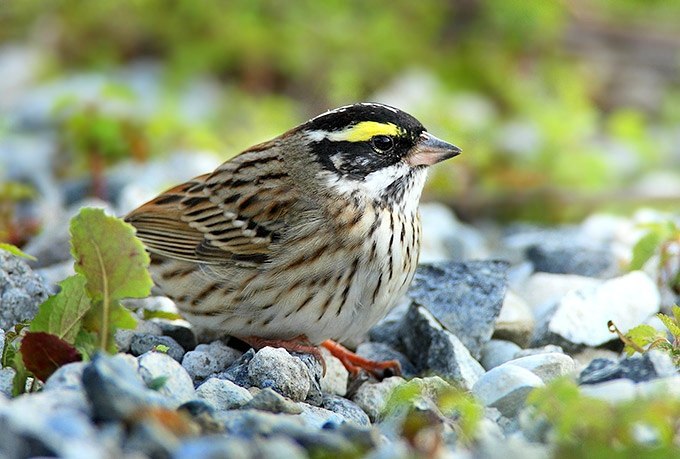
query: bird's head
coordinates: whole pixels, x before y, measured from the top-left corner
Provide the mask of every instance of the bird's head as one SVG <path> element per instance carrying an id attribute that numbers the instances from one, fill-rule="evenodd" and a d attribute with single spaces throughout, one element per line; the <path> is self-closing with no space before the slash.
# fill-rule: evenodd
<path id="1" fill-rule="evenodd" d="M 303 137 L 314 162 L 316 178 L 336 193 L 380 201 L 390 200 L 392 194 L 410 186 L 417 187 L 419 196 L 428 166 L 458 155 L 461 150 L 457 147 L 441 140 L 430 134 L 417 119 L 398 109 L 386 105 L 373 103 L 362 103 L 343 107 L 321 114 L 295 129 L 296 134 Z"/>

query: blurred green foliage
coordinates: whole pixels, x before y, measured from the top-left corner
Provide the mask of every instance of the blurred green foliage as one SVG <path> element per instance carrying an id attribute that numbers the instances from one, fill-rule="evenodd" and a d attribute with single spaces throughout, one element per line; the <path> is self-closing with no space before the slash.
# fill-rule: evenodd
<path id="1" fill-rule="evenodd" d="M 527 403 L 535 408 L 534 417 L 547 422 L 557 445 L 554 458 L 663 458 L 678 457 L 680 450 L 677 440 L 677 434 L 680 423 L 680 401 L 674 395 L 665 394 L 663 387 L 657 393 L 639 397 L 618 403 L 614 403 L 584 395 L 575 383 L 566 379 L 558 379 L 543 388 L 534 390 L 529 396 Z"/>
<path id="2" fill-rule="evenodd" d="M 52 62 L 44 68 L 46 78 L 79 69 L 108 71 L 136 60 L 150 58 L 163 62 L 164 95 L 176 93 L 196 74 L 218 77 L 225 91 L 216 114 L 204 123 L 186 123 L 173 96 L 144 126 L 151 154 L 176 145 L 216 148 L 228 155 L 279 133 L 321 111 L 337 105 L 375 98 L 386 99 L 415 114 L 430 130 L 464 148 L 464 156 L 435 169 L 429 195 L 453 205 L 463 214 L 474 218 L 485 211 L 499 217 L 556 220 L 574 219 L 597 208 L 648 203 L 645 196 L 618 197 L 647 172 L 677 166 L 677 153 L 667 131 L 680 121 L 680 90 L 677 78 L 663 85 L 659 104 L 652 107 L 633 106 L 611 97 L 611 87 L 611 56 L 600 56 L 597 42 L 590 60 L 568 43 L 584 25 L 624 41 L 631 30 L 640 41 L 673 29 L 680 19 L 680 3 L 660 0 L 585 1 L 477 0 L 377 1 L 279 2 L 272 0 L 137 1 L 25 0 L 0 4 L 0 43 L 27 40 L 47 50 Z M 109 138 L 112 151 L 123 147 L 120 121 L 89 122 L 78 128 L 73 119 L 71 129 L 79 132 L 79 142 Z M 416 74 L 426 75 L 402 87 L 403 79 Z"/>

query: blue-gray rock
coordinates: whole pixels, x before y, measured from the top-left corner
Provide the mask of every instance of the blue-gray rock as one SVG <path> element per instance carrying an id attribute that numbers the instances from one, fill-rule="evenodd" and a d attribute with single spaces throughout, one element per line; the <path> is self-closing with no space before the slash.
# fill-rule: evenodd
<path id="1" fill-rule="evenodd" d="M 321 407 L 331 411 L 337 414 L 343 418 L 348 422 L 363 426 L 370 426 L 370 418 L 357 404 L 343 397 L 328 394 L 323 396 L 323 400 Z"/>
<path id="2" fill-rule="evenodd" d="M 13 368 L 8 367 L 6 368 L 0 368 L 0 396 L 5 395 L 3 396 L 12 397 L 13 382 L 16 372 Z"/>
<path id="3" fill-rule="evenodd" d="M 402 348 L 407 357 L 411 360 L 419 372 L 432 372 L 443 377 L 454 379 L 464 390 L 469 390 L 484 372 L 483 368 L 471 355 L 469 351 L 456 335 L 446 330 L 442 326 L 427 309 L 414 303 L 404 317 L 400 331 L 400 336 Z"/>
<path id="4" fill-rule="evenodd" d="M 150 351 L 153 351 L 159 345 L 169 347 L 165 353 L 180 363 L 185 353 L 185 351 L 175 340 L 168 336 L 161 336 L 137 333 L 132 338 L 130 345 L 130 351 L 132 355 L 139 356 Z"/>
<path id="5" fill-rule="evenodd" d="M 402 353 L 385 343 L 381 342 L 364 342 L 357 347 L 356 352 L 359 355 L 368 359 L 376 361 L 398 360 L 401 365 L 401 375 L 407 378 L 413 377 L 417 374 L 417 370 L 411 361 Z"/>
<path id="6" fill-rule="evenodd" d="M 187 352 L 182 360 L 182 364 L 194 381 L 199 383 L 208 377 L 223 371 L 232 366 L 232 372 L 235 378 L 236 362 L 247 363 L 254 354 L 254 352 L 245 357 L 240 358 L 242 353 L 230 347 L 218 340 L 207 344 L 200 344 L 192 351 Z M 247 367 L 243 372 L 243 381 L 247 380 Z M 240 385 L 245 385 L 235 381 L 233 381 Z M 228 377 L 226 379 L 232 379 Z"/>
<path id="7" fill-rule="evenodd" d="M 559 274 L 574 274 L 589 277 L 605 277 L 616 273 L 617 269 L 613 253 L 609 248 L 580 243 L 571 239 L 556 241 L 545 241 L 527 248 L 525 253 L 528 260 L 533 263 L 535 271 Z"/>
<path id="8" fill-rule="evenodd" d="M 484 369 L 489 370 L 504 363 L 514 359 L 517 352 L 522 349 L 516 344 L 514 342 L 496 339 L 492 339 L 483 347 L 481 355 L 480 362 L 484 368 Z"/>
<path id="9" fill-rule="evenodd" d="M 307 427 L 311 429 L 315 429 L 329 428 L 332 426 L 338 426 L 345 423 L 345 419 L 337 413 L 324 408 L 315 406 L 305 403 L 299 403 L 301 410 L 299 416 Z"/>
<path id="10" fill-rule="evenodd" d="M 142 378 L 135 367 L 122 355 L 109 356 L 98 352 L 93 358 L 90 364 L 84 369 L 82 380 L 87 396 L 91 403 L 96 419 L 104 421 L 126 419 L 139 409 L 148 406 L 158 406 L 172 409 L 176 407 L 175 403 L 155 391 L 148 389 Z"/>
<path id="11" fill-rule="evenodd" d="M 300 360 L 307 367 L 308 377 L 310 384 L 308 393 L 306 398 L 304 401 L 309 404 L 316 406 L 320 406 L 322 402 L 323 396 L 321 386 L 321 381 L 323 372 L 323 368 L 319 360 L 311 354 L 299 353 L 293 353 L 292 355 Z"/>
<path id="12" fill-rule="evenodd" d="M 161 335 L 162 331 L 160 327 L 157 323 L 151 321 L 138 319 L 135 329 L 119 329 L 115 331 L 114 338 L 119 352 L 130 352 L 131 343 L 134 337 L 139 334 L 152 335 Z"/>
<path id="13" fill-rule="evenodd" d="M 222 410 L 237 409 L 248 403 L 253 397 L 248 390 L 226 379 L 209 378 L 196 389 L 196 396 L 206 401 L 217 410 Z"/>
<path id="14" fill-rule="evenodd" d="M 473 261 L 464 263 L 448 262 L 420 265 L 417 270 L 407 295 L 416 302 L 427 308 L 443 327 L 457 336 L 470 351 L 474 358 L 479 358 L 482 347 L 492 336 L 496 319 L 499 315 L 506 291 L 508 264 L 502 261 Z"/>
<path id="15" fill-rule="evenodd" d="M 275 413 L 298 414 L 302 412 L 301 406 L 287 398 L 270 388 L 265 388 L 254 395 L 247 403 L 241 407 L 245 409 L 253 409 Z"/>
<path id="16" fill-rule="evenodd" d="M 624 358 L 618 361 L 600 358 L 595 359 L 579 374 L 579 384 L 595 384 L 611 380 L 624 378 L 636 382 L 650 381 L 654 379 L 672 376 L 678 373 L 669 356 L 663 352 L 657 351 L 653 351 L 643 354 Z"/>
<path id="17" fill-rule="evenodd" d="M 219 436 L 215 435 L 186 440 L 172 455 L 173 459 L 215 458 L 224 459 L 250 459 L 254 458 L 281 459 L 304 459 L 308 457 L 304 449 L 292 440 L 283 437 L 265 438 L 250 441 L 243 438 Z"/>
<path id="18" fill-rule="evenodd" d="M 43 391 L 51 391 L 63 389 L 78 391 L 83 391 L 82 377 L 84 370 L 88 363 L 84 362 L 73 362 L 60 367 L 48 378 L 43 387 Z"/>
<path id="19" fill-rule="evenodd" d="M 33 318 L 37 312 L 39 305 L 48 297 L 48 290 L 40 276 L 33 272 L 26 262 L 20 258 L 0 249 L 0 328 L 7 330 L 16 324 Z"/>
<path id="20" fill-rule="evenodd" d="M 138 357 L 139 367 L 139 373 L 147 386 L 160 383 L 160 387 L 156 391 L 166 397 L 178 406 L 196 397 L 193 382 L 184 368 L 174 359 L 165 353 L 152 351 L 143 354 Z"/>
<path id="21" fill-rule="evenodd" d="M 529 393 L 535 388 L 544 386 L 543 381 L 529 370 L 508 364 L 504 364 L 489 371 L 482 376 L 472 388 L 472 392 L 478 400 L 486 406 L 497 408 L 505 417 L 511 418 L 517 415 L 524 404 Z"/>
<path id="22" fill-rule="evenodd" d="M 175 340 L 185 351 L 193 351 L 197 346 L 197 339 L 195 334 L 190 328 L 181 325 L 177 325 L 163 321 L 159 321 L 157 322 L 161 329 L 163 335 L 168 336 Z"/>
<path id="23" fill-rule="evenodd" d="M 307 398 L 311 385 L 310 376 L 307 366 L 298 358 L 290 355 L 286 350 L 281 348 L 265 347 L 257 352 L 248 365 L 248 372 L 251 384 L 260 388 L 270 388 L 295 401 L 302 401 Z"/>

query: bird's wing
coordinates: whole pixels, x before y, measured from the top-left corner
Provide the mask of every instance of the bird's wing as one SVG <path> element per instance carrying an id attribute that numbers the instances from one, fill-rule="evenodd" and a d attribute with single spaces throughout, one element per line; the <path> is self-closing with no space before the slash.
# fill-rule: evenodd
<path id="1" fill-rule="evenodd" d="M 218 264 L 234 262 L 248 266 L 256 266 L 268 260 L 272 244 L 277 241 L 286 225 L 286 217 L 295 200 L 294 192 L 275 149 L 262 145 L 253 148 L 225 163 L 212 173 L 201 176 L 173 188 L 128 214 L 125 220 L 136 227 L 138 236 L 150 251 L 166 257 L 204 264 Z"/>

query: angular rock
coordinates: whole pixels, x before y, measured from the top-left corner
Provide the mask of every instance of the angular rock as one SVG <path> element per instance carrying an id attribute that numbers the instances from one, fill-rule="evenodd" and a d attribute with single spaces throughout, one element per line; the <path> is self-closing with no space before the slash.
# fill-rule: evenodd
<path id="1" fill-rule="evenodd" d="M 482 346 L 492 337 L 495 321 L 499 314 L 506 291 L 508 263 L 500 261 L 473 261 L 464 263 L 446 262 L 419 266 L 407 295 L 420 305 L 426 307 L 445 329 L 456 335 L 470 351 L 475 358 L 479 358 Z"/>
<path id="2" fill-rule="evenodd" d="M 300 360 L 307 368 L 308 377 L 310 384 L 309 390 L 304 401 L 309 404 L 316 406 L 320 406 L 323 398 L 321 383 L 323 371 L 323 367 L 319 360 L 311 354 L 301 353 L 293 353 L 292 355 Z M 328 365 L 327 360 L 325 365 Z"/>
<path id="3" fill-rule="evenodd" d="M 378 420 L 393 390 L 405 381 L 402 377 L 394 377 L 387 378 L 380 382 L 376 383 L 366 383 L 360 386 L 352 398 L 352 401 L 364 411 L 369 417 L 372 422 Z"/>
<path id="4" fill-rule="evenodd" d="M 492 339 L 483 347 L 480 362 L 485 370 L 489 370 L 506 362 L 513 360 L 515 356 L 521 349 L 518 345 L 513 342 L 504 340 Z"/>
<path id="5" fill-rule="evenodd" d="M 345 419 L 338 414 L 330 410 L 320 407 L 310 405 L 306 403 L 300 403 L 301 410 L 300 417 L 308 428 L 313 429 L 327 429 L 338 426 L 344 423 Z"/>
<path id="6" fill-rule="evenodd" d="M 302 412 L 301 404 L 297 404 L 270 388 L 265 388 L 255 394 L 250 401 L 243 406 L 244 409 L 253 409 L 275 413 L 298 414 Z"/>
<path id="7" fill-rule="evenodd" d="M 554 308 L 552 312 L 547 314 L 541 324 L 537 324 L 531 345 L 557 344 L 569 350 L 577 350 L 585 346 L 595 347 L 618 338 L 608 330 L 608 321 L 612 320 L 620 330 L 627 330 L 643 322 L 660 309 L 660 295 L 655 282 L 646 274 L 640 271 L 635 271 L 620 277 L 608 280 L 596 287 L 567 293 Z"/>
<path id="8" fill-rule="evenodd" d="M 153 335 L 160 336 L 162 333 L 160 326 L 155 322 L 144 320 L 138 320 L 135 329 L 117 329 L 114 335 L 117 348 L 121 352 L 129 352 L 133 338 L 137 335 Z"/>
<path id="9" fill-rule="evenodd" d="M 255 355 L 255 349 L 249 349 L 235 361 L 225 370 L 215 374 L 216 378 L 229 380 L 242 387 L 249 388 L 252 386 L 249 376 L 249 363 Z"/>
<path id="10" fill-rule="evenodd" d="M 143 354 L 138 357 L 139 367 L 138 371 L 147 386 L 159 381 L 163 381 L 157 392 L 171 400 L 178 406 L 194 398 L 195 394 L 193 382 L 186 371 L 175 359 L 164 353 L 151 351 Z"/>
<path id="11" fill-rule="evenodd" d="M 539 244 L 530 246 L 526 251 L 527 258 L 533 263 L 536 271 L 559 274 L 572 274 L 590 277 L 605 277 L 616 272 L 615 258 L 611 250 L 607 247 L 596 246 L 575 242 L 572 238 L 559 241 L 544 241 Z"/>
<path id="12" fill-rule="evenodd" d="M 262 389 L 269 388 L 295 401 L 302 401 L 307 398 L 311 385 L 309 373 L 306 365 L 298 358 L 291 356 L 285 349 L 279 348 L 265 347 L 257 352 L 248 365 L 248 372 L 251 384 Z"/>
<path id="13" fill-rule="evenodd" d="M 366 426 L 370 425 L 370 418 L 357 404 L 343 397 L 335 395 L 324 395 L 323 401 L 321 407 L 336 413 L 347 421 L 362 426 Z"/>
<path id="14" fill-rule="evenodd" d="M 444 329 L 428 310 L 421 306 L 413 304 L 404 318 L 400 331 L 400 337 L 404 352 L 409 359 L 413 362 L 419 372 L 431 371 L 438 375 L 455 380 L 462 388 L 469 390 L 484 372 L 482 366 L 471 356 L 469 351 L 455 335 Z"/>
<path id="15" fill-rule="evenodd" d="M 38 311 L 38 307 L 48 297 L 48 290 L 40 276 L 33 272 L 26 262 L 20 258 L 0 249 L 0 328 L 6 330 L 20 322 L 32 319 Z"/>
<path id="16" fill-rule="evenodd" d="M 546 384 L 556 378 L 572 374 L 575 370 L 575 361 L 569 356 L 562 353 L 546 353 L 514 359 L 502 365 L 514 365 L 529 370 L 540 378 Z"/>
<path id="17" fill-rule="evenodd" d="M 659 351 L 650 351 L 643 354 L 624 358 L 618 361 L 599 358 L 594 359 L 579 375 L 579 383 L 584 385 L 591 384 L 596 384 L 611 380 L 620 379 L 626 379 L 636 382 L 650 381 L 659 378 L 665 378 L 678 374 L 678 370 L 673 364 L 670 358 L 666 353 Z"/>
<path id="18" fill-rule="evenodd" d="M 529 370 L 508 364 L 504 364 L 491 370 L 483 375 L 472 388 L 473 393 L 483 405 L 497 408 L 505 416 L 509 418 L 516 416 L 524 405 L 528 394 L 535 388 L 544 386 L 543 381 Z"/>
<path id="19" fill-rule="evenodd" d="M 82 378 L 83 386 L 94 411 L 95 418 L 104 421 L 112 421 L 129 418 L 138 409 L 149 406 L 158 406 L 173 409 L 177 406 L 171 401 L 157 392 L 147 388 L 142 378 L 135 367 L 123 355 L 109 356 L 101 353 L 95 355 L 89 365 L 84 369 Z"/>
<path id="20" fill-rule="evenodd" d="M 248 390 L 235 384 L 229 380 L 213 378 L 209 378 L 196 389 L 196 396 L 206 401 L 217 410 L 222 410 L 237 409 L 248 403 L 253 397 Z"/>
<path id="21" fill-rule="evenodd" d="M 220 372 L 227 368 L 240 358 L 242 353 L 228 346 L 221 341 L 215 341 L 209 344 L 200 344 L 192 351 L 187 352 L 182 359 L 182 364 L 194 381 L 201 381 L 209 376 Z"/>

